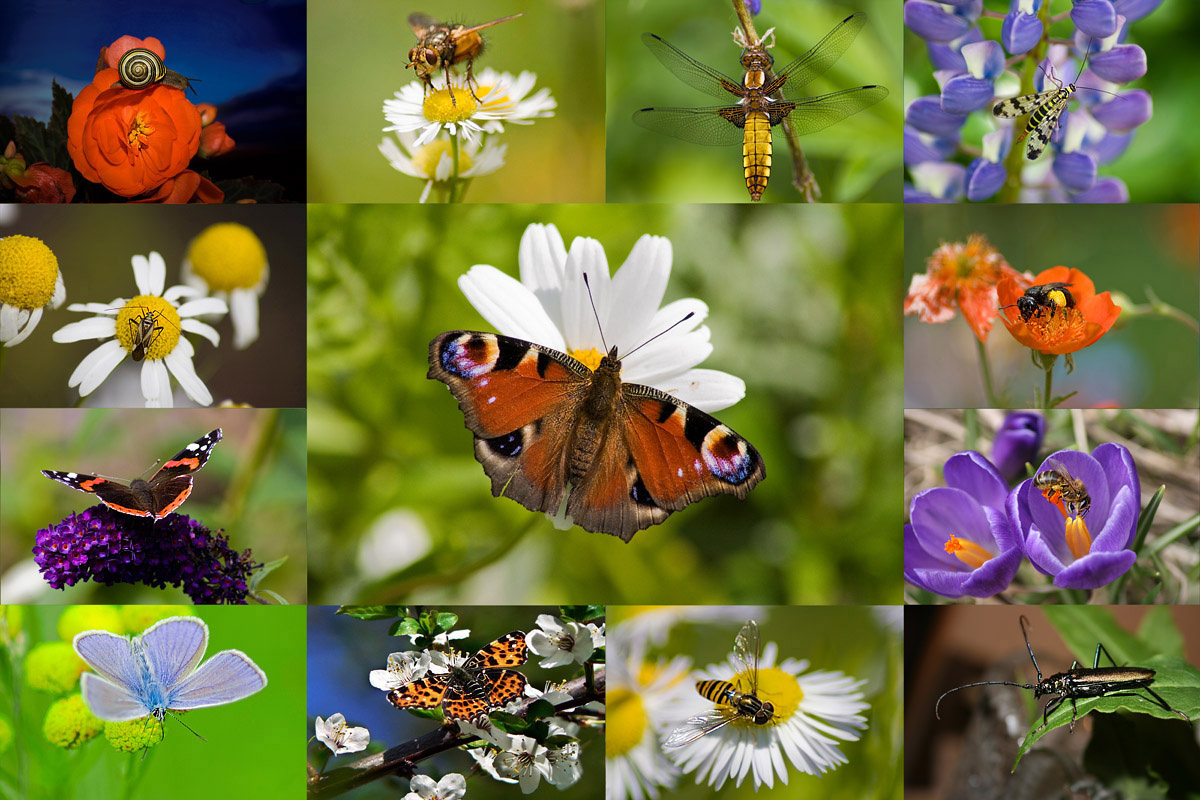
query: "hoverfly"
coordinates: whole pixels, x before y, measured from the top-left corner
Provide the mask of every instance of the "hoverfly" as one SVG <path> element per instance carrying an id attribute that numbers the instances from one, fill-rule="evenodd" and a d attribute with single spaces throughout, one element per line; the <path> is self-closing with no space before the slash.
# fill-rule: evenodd
<path id="1" fill-rule="evenodd" d="M 1000 307 L 1000 310 L 1016 306 L 1023 321 L 1028 323 L 1035 314 L 1040 314 L 1043 309 L 1049 309 L 1052 318 L 1056 310 L 1062 309 L 1075 308 L 1075 301 L 1068 287 L 1073 284 L 1065 282 L 1054 282 L 1040 285 L 1030 286 L 1014 304 Z"/>
<path id="2" fill-rule="evenodd" d="M 451 26 L 437 21 L 429 15 L 417 12 L 409 15 L 408 23 L 418 38 L 417 44 L 409 50 L 407 68 L 412 67 L 423 84 L 427 95 L 432 87 L 431 74 L 440 67 L 444 69 L 447 85 L 449 89 L 451 66 L 466 60 L 465 85 L 475 99 L 479 100 L 472 87 L 473 77 L 472 70 L 474 59 L 482 54 L 485 43 L 478 31 L 521 16 L 521 12 L 478 25 L 467 27 L 461 24 Z M 451 91 L 452 105 L 456 102 Z"/>
<path id="3" fill-rule="evenodd" d="M 736 101 L 736 105 L 695 108 L 644 108 L 634 113 L 633 121 L 644 128 L 701 145 L 743 145 L 744 179 L 752 200 L 760 200 L 770 175 L 772 147 L 772 128 L 790 117 L 797 136 L 819 131 L 887 97 L 889 91 L 882 86 L 868 85 L 812 97 L 777 99 L 771 96 L 784 93 L 790 96 L 829 69 L 842 55 L 866 23 L 866 15 L 860 12 L 846 18 L 805 54 L 768 78 L 774 60 L 763 41 L 750 42 L 739 36 L 734 37 L 743 48 L 741 65 L 746 74 L 741 82 L 703 64 L 654 34 L 643 34 L 642 39 L 659 61 L 687 85 L 723 101 Z"/>
<path id="4" fill-rule="evenodd" d="M 1070 516 L 1083 517 L 1089 510 L 1091 501 L 1083 481 L 1073 477 L 1062 463 L 1053 458 L 1048 458 L 1044 465 L 1046 468 L 1036 474 L 1033 480 L 1034 487 L 1043 493 L 1047 500 L 1052 503 L 1061 500 Z"/>
<path id="5" fill-rule="evenodd" d="M 703 697 L 717 704 L 716 708 L 687 720 L 670 732 L 664 744 L 668 747 L 679 747 L 695 741 L 738 719 L 750 720 L 757 725 L 765 725 L 774 718 L 774 706 L 757 697 L 759 659 L 761 652 L 759 631 L 755 620 L 748 620 L 735 638 L 735 654 L 743 667 L 742 675 L 747 676 L 749 687 L 744 693 L 732 682 L 721 680 L 703 680 L 696 683 L 697 692 Z"/>

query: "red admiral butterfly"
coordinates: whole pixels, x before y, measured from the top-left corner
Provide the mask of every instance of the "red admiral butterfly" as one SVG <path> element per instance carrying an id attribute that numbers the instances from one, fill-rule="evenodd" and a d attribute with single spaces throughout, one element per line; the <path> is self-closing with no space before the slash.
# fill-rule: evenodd
<path id="1" fill-rule="evenodd" d="M 205 465 L 214 446 L 222 437 L 222 430 L 218 428 L 190 444 L 165 463 L 148 481 L 138 478 L 126 485 L 104 478 L 80 473 L 42 470 L 43 475 L 81 491 L 94 494 L 105 504 L 116 511 L 129 515 L 161 519 L 179 507 L 192 491 L 192 474 Z"/>

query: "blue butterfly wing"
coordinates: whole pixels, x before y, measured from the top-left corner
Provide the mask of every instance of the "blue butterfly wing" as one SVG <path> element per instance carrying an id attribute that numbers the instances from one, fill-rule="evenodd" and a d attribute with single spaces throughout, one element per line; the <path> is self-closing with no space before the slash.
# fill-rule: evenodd
<path id="1" fill-rule="evenodd" d="M 178 685 L 171 688 L 166 701 L 168 709 L 187 710 L 231 703 L 256 693 L 267 685 L 267 676 L 247 655 L 237 650 L 225 650 L 214 655 Z"/>
<path id="2" fill-rule="evenodd" d="M 147 716 L 153 711 L 145 701 L 128 690 L 92 673 L 84 673 L 81 677 L 81 691 L 85 703 L 94 715 L 101 719 L 114 722 L 123 722 Z"/>
<path id="3" fill-rule="evenodd" d="M 172 689 L 193 673 L 203 657 L 207 645 L 209 634 L 207 625 L 197 617 L 170 617 L 152 625 L 139 637 L 154 681 L 164 695 L 169 696 Z"/>
<path id="4" fill-rule="evenodd" d="M 73 640 L 73 646 L 76 652 L 95 673 L 117 687 L 122 688 L 131 695 L 138 696 L 144 693 L 144 677 L 142 668 L 135 655 L 133 643 L 129 638 L 101 630 L 89 630 L 77 634 Z"/>

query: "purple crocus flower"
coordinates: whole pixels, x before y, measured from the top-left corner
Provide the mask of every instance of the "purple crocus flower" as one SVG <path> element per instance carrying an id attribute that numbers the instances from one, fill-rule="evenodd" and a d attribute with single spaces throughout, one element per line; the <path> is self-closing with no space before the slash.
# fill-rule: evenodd
<path id="1" fill-rule="evenodd" d="M 1034 461 L 1041 446 L 1046 427 L 1045 418 L 1039 412 L 1010 412 L 1005 418 L 995 436 L 992 453 L 992 460 L 999 472 L 1008 482 L 1026 474 L 1025 465 Z"/>
<path id="2" fill-rule="evenodd" d="M 1055 585 L 1062 588 L 1091 590 L 1106 585 L 1131 568 L 1138 558 L 1130 548 L 1135 535 L 1140 506 L 1140 484 L 1135 464 L 1128 450 L 1118 444 L 1108 443 L 1099 446 L 1090 454 L 1068 450 L 1058 451 L 1050 456 L 1038 472 L 1064 467 L 1071 478 L 1082 482 L 1091 503 L 1083 514 L 1077 505 L 1060 499 L 1054 504 L 1034 484 L 1034 479 L 1026 480 L 1008 497 L 1009 516 L 1016 522 L 1029 561 L 1042 573 L 1052 577 Z"/>
<path id="3" fill-rule="evenodd" d="M 1020 536 L 1004 511 L 1009 488 L 996 469 L 983 455 L 973 451 L 964 451 L 950 457 L 943 468 L 947 486 L 924 490 L 913 497 L 910 508 L 910 523 L 904 527 L 904 578 L 913 585 L 947 597 L 975 596 L 988 597 L 1004 591 L 1010 584 L 1022 559 Z"/>
<path id="4" fill-rule="evenodd" d="M 180 586 L 196 604 L 245 604 L 248 592 L 247 579 L 256 566 L 252 561 L 250 549 L 240 553 L 229 547 L 227 537 L 213 534 L 201 524 L 182 514 L 172 514 L 157 522 L 116 512 L 104 505 L 97 505 L 38 532 L 33 550 L 35 561 L 50 586 L 58 589 L 91 579 L 109 586 L 119 583 L 143 583 L 152 587 Z"/>

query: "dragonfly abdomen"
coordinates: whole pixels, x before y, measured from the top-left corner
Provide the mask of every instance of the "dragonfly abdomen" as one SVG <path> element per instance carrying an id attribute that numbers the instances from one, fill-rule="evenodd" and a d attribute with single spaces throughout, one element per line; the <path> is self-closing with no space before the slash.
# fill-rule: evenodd
<path id="1" fill-rule="evenodd" d="M 770 119 L 766 113 L 759 111 L 747 112 L 744 129 L 743 156 L 745 182 L 752 199 L 756 201 L 760 200 L 769 180 L 772 161 L 772 139 Z"/>

